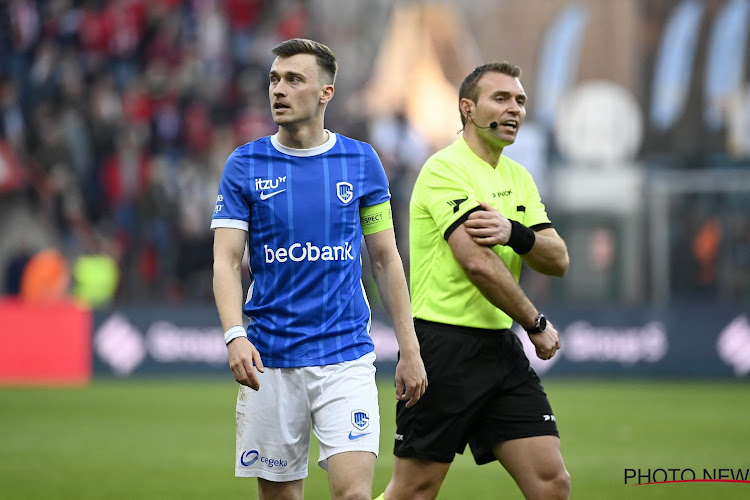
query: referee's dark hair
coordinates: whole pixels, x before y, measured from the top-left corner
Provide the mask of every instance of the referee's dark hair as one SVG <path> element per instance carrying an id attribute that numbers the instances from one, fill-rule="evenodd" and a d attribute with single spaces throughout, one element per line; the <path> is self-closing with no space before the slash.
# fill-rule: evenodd
<path id="1" fill-rule="evenodd" d="M 331 85 L 334 84 L 337 73 L 337 62 L 335 56 L 329 47 L 319 42 L 307 39 L 295 38 L 283 42 L 274 47 L 270 52 L 279 57 L 289 57 L 299 54 L 310 54 L 315 56 L 319 67 L 323 70 L 321 77 L 326 77 L 324 82 Z"/>
<path id="2" fill-rule="evenodd" d="M 460 102 L 462 98 L 467 98 L 475 102 L 477 101 L 477 84 L 479 80 L 485 73 L 494 72 L 504 74 L 516 78 L 520 78 L 522 72 L 519 66 L 504 61 L 497 63 L 489 63 L 477 67 L 465 78 L 460 87 L 458 100 L 459 104 L 459 110 L 461 117 L 462 125 L 466 126 L 466 118 L 460 108 Z"/>

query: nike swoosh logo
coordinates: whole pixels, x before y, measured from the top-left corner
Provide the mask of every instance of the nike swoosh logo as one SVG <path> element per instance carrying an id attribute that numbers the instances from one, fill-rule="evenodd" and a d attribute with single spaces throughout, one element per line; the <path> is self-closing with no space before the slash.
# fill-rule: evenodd
<path id="1" fill-rule="evenodd" d="M 350 430 L 349 436 L 349 440 L 355 440 L 365 436 L 371 434 L 371 432 L 359 434 L 353 434 Z"/>
<path id="2" fill-rule="evenodd" d="M 266 194 L 263 192 L 261 192 L 260 197 L 261 200 L 266 200 L 272 197 L 285 191 L 287 190 L 285 189 Z"/>

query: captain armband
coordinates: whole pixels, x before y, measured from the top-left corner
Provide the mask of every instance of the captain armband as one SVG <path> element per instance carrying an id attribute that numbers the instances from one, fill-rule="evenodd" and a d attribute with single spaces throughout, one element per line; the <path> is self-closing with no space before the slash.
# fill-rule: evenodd
<path id="1" fill-rule="evenodd" d="M 393 227 L 393 219 L 390 201 L 387 201 L 373 206 L 360 208 L 360 219 L 363 235 L 367 235 L 379 232 Z"/>
<path id="2" fill-rule="evenodd" d="M 536 237 L 534 231 L 528 227 L 514 220 L 510 220 L 511 226 L 512 226 L 510 236 L 506 245 L 514 250 L 517 254 L 522 255 L 528 253 L 534 246 Z"/>

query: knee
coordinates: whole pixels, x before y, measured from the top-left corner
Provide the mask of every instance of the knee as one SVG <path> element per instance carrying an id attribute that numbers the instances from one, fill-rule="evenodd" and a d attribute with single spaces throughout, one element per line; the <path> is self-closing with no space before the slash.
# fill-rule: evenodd
<path id="1" fill-rule="evenodd" d="M 392 479 L 385 491 L 385 500 L 428 500 L 436 498 L 441 485 L 440 481 L 431 480 L 425 477 L 415 477 L 407 481 L 400 481 Z"/>
<path id="2" fill-rule="evenodd" d="M 550 494 L 546 498 L 562 499 L 565 500 L 569 498 L 571 480 L 570 475 L 564 467 L 546 481 L 547 485 L 546 491 Z"/>
<path id="3" fill-rule="evenodd" d="M 340 489 L 337 491 L 332 491 L 332 500 L 372 500 L 372 494 L 370 490 L 363 487 L 359 487 L 353 486 L 345 489 Z"/>

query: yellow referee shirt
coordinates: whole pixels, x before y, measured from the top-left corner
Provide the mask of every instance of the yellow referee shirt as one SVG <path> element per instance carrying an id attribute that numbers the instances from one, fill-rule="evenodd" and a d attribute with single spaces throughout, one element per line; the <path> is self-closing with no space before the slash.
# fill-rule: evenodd
<path id="1" fill-rule="evenodd" d="M 478 157 L 469 147 L 465 139 L 461 137 L 429 158 L 422 169 L 415 184 L 410 203 L 410 283 L 413 315 L 417 318 L 442 323 L 486 329 L 509 329 L 513 322 L 510 317 L 490 303 L 470 281 L 454 256 L 447 242 L 447 236 L 479 206 L 479 201 L 486 201 L 506 217 L 537 230 L 551 225 L 531 174 L 521 165 L 502 155 L 495 169 Z M 500 257 L 518 282 L 523 260 L 509 247 L 497 244 L 493 249 Z"/>

